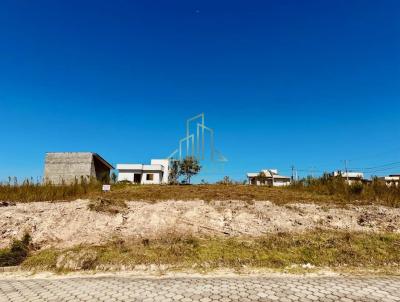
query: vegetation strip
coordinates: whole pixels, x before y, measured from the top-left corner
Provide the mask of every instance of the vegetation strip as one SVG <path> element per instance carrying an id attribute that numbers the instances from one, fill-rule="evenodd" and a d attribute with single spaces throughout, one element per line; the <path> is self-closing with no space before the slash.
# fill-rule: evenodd
<path id="1" fill-rule="evenodd" d="M 202 270 L 222 268 L 232 268 L 239 269 L 244 267 L 281 269 L 287 267 L 301 265 L 336 268 L 345 267 L 366 268 L 399 267 L 400 261 L 400 234 L 380 234 L 336 232 L 330 231 L 316 231 L 302 234 L 296 234 L 282 233 L 255 239 L 243 238 L 178 238 L 173 237 L 154 240 L 145 239 L 138 241 L 129 242 L 118 239 L 101 246 L 79 246 L 66 250 L 49 249 L 35 252 L 22 263 L 24 269 L 63 271 L 93 269 L 108 269 L 133 268 L 138 265 L 167 265 L 176 269 L 195 268 Z"/>
<path id="2" fill-rule="evenodd" d="M 232 184 L 198 185 L 150 185 L 114 184 L 111 188 L 111 192 L 101 193 L 101 183 L 95 182 L 85 182 L 55 186 L 50 184 L 42 185 L 26 181 L 23 185 L 11 184 L 0 185 L 0 201 L 13 202 L 58 201 L 69 201 L 79 198 L 94 199 L 105 198 L 120 202 L 137 200 L 153 202 L 168 200 L 192 200 L 199 199 L 207 201 L 220 200 L 241 200 L 250 202 L 256 200 L 270 200 L 277 204 L 281 204 L 297 202 L 310 202 L 314 203 L 344 205 L 351 203 L 360 205 L 375 204 L 396 207 L 400 207 L 400 186 L 388 187 L 377 179 L 368 184 L 357 183 L 350 186 L 345 183 L 343 179 L 332 177 L 324 176 L 318 179 L 306 179 L 284 188 Z"/>

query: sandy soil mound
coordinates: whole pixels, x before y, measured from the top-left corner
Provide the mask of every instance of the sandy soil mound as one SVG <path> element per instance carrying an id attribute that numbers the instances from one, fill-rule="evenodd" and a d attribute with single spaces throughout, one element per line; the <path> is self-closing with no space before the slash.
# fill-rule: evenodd
<path id="1" fill-rule="evenodd" d="M 318 228 L 322 229 L 381 232 L 400 232 L 400 209 L 380 206 L 351 206 L 345 209 L 311 204 L 294 204 L 279 206 L 267 201 L 258 201 L 251 204 L 241 201 L 222 201 L 209 203 L 202 201 L 168 201 L 155 203 L 137 202 L 127 202 L 128 206 L 123 213 L 113 214 L 101 213 L 88 210 L 88 200 L 79 200 L 72 202 L 49 203 L 45 202 L 29 203 L 21 203 L 0 208 L 0 247 L 7 247 L 12 238 L 21 237 L 24 231 L 28 231 L 32 234 L 33 242 L 42 248 L 51 246 L 58 247 L 69 247 L 79 244 L 98 244 L 103 243 L 115 236 L 126 238 L 154 238 L 163 236 L 170 233 L 177 235 L 184 234 L 230 236 L 260 236 L 274 232 L 299 232 Z"/>

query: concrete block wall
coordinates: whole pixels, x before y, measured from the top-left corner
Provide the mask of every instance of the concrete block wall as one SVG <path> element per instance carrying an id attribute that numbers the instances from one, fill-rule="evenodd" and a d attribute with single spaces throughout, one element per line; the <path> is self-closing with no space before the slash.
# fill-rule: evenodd
<path id="1" fill-rule="evenodd" d="M 93 154 L 89 152 L 64 152 L 60 153 L 47 153 L 45 161 L 44 182 L 50 182 L 54 184 L 60 184 L 64 181 L 66 183 L 73 183 L 77 178 L 79 182 L 82 176 L 89 179 L 96 176 L 94 162 L 93 158 Z"/>

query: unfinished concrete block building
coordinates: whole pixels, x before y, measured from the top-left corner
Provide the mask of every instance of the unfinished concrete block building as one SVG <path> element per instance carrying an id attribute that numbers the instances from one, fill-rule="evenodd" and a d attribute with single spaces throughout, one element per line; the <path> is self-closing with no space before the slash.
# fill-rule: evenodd
<path id="1" fill-rule="evenodd" d="M 96 153 L 86 152 L 49 152 L 51 153 L 46 153 L 44 175 L 44 182 L 53 184 L 72 183 L 76 181 L 80 182 L 83 179 L 89 180 L 92 179 L 96 179 L 100 181 L 104 181 L 109 178 L 111 169 L 114 167 Z"/>

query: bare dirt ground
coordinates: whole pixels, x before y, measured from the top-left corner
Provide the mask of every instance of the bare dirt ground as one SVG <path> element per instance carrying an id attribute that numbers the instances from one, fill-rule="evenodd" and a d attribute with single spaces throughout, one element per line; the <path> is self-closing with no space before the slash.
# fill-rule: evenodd
<path id="1" fill-rule="evenodd" d="M 66 248 L 81 244 L 102 244 L 116 236 L 124 238 L 158 238 L 169 234 L 180 235 L 213 236 L 247 236 L 254 237 L 276 232 L 301 232 L 314 229 L 377 232 L 400 232 L 400 209 L 381 206 L 349 206 L 345 208 L 323 206 L 312 204 L 296 203 L 279 206 L 267 201 L 257 201 L 250 204 L 243 201 L 226 201 L 206 202 L 198 200 L 190 201 L 168 201 L 152 203 L 133 201 L 127 203 L 128 207 L 121 213 L 111 214 L 92 211 L 88 209 L 88 200 L 77 200 L 72 202 L 47 203 L 49 202 L 25 203 L 0 207 L 0 248 L 8 246 L 11 240 L 22 236 L 25 231 L 29 231 L 32 235 L 34 244 L 41 248 L 53 247 Z"/>

